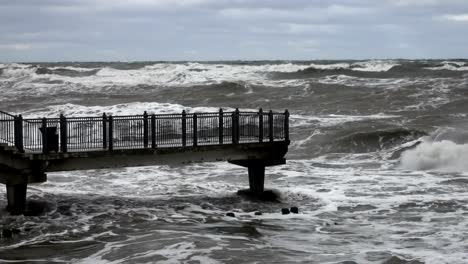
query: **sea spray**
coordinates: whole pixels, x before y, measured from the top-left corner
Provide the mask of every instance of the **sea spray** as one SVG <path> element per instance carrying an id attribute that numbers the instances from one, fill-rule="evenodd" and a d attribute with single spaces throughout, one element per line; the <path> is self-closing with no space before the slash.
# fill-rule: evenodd
<path id="1" fill-rule="evenodd" d="M 401 168 L 409 170 L 431 170 L 447 172 L 468 172 L 468 163 L 466 162 L 468 159 L 468 144 L 457 144 L 449 140 L 443 140 L 441 141 L 426 141 L 422 143 L 415 148 L 407 151 L 402 154 L 401 163 L 400 162 Z"/>

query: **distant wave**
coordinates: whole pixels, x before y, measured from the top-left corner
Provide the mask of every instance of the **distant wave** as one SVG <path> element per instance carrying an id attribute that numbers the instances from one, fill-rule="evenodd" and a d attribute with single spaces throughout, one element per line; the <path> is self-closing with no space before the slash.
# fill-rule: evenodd
<path id="1" fill-rule="evenodd" d="M 444 61 L 436 66 L 428 67 L 426 69 L 438 71 L 444 70 L 453 71 L 468 71 L 468 66 L 466 62 L 456 61 Z"/>
<path id="2" fill-rule="evenodd" d="M 366 86 L 368 83 L 371 87 L 376 80 L 380 84 L 391 84 L 395 82 L 411 82 L 410 78 L 423 77 L 433 78 L 462 76 L 466 72 L 459 70 L 454 71 L 445 69 L 436 71 L 428 68 L 443 64 L 463 69 L 465 62 L 400 61 L 396 60 L 370 60 L 368 61 L 348 61 L 338 62 L 334 61 L 282 62 L 232 62 L 200 63 L 196 62 L 162 63 L 143 62 L 139 63 L 64 63 L 24 64 L 13 63 L 7 64 L 0 64 L 0 76 L 1 88 L 11 91 L 8 87 L 15 86 L 15 90 L 25 93 L 47 92 L 56 93 L 60 91 L 69 90 L 74 92 L 92 90 L 112 91 L 143 86 L 155 89 L 162 87 L 174 87 L 213 86 L 220 89 L 231 90 L 241 88 L 251 90 L 249 86 L 290 87 L 308 86 L 312 81 L 324 84 L 339 84 Z M 361 78 L 355 81 L 345 77 Z M 385 80 L 396 79 L 391 81 Z"/>
<path id="3" fill-rule="evenodd" d="M 39 67 L 35 70 L 35 74 L 42 75 L 48 74 L 49 75 L 58 75 L 72 77 L 80 77 L 96 75 L 96 73 L 101 69 L 86 69 L 71 67 L 62 67 L 64 68 L 57 67 L 51 68 L 43 67 Z"/>
<path id="4" fill-rule="evenodd" d="M 310 78 L 341 75 L 353 77 L 370 78 L 392 78 L 415 77 L 445 77 L 460 76 L 464 74 L 464 71 L 468 70 L 468 66 L 454 66 L 451 64 L 445 64 L 441 66 L 437 64 L 425 62 L 418 62 L 394 63 L 386 62 L 381 64 L 368 62 L 366 63 L 359 63 L 347 64 L 345 63 L 325 65 L 316 65 L 290 73 L 279 72 L 275 74 L 277 78 Z"/>
<path id="5" fill-rule="evenodd" d="M 332 150 L 335 152 L 358 153 L 363 153 L 379 151 L 392 148 L 400 145 L 406 142 L 412 141 L 428 134 L 423 131 L 400 128 L 397 129 L 381 130 L 355 133 L 339 138 L 335 142 Z"/>

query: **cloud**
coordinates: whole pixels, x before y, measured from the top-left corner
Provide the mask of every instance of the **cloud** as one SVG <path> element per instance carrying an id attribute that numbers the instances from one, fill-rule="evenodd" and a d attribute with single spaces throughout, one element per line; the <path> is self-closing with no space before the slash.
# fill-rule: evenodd
<path id="1" fill-rule="evenodd" d="M 401 6 L 405 7 L 412 6 L 420 6 L 437 5 L 444 1 L 438 0 L 390 0 L 391 3 L 397 6 Z"/>
<path id="2" fill-rule="evenodd" d="M 319 49 L 319 43 L 317 40 L 313 39 L 307 39 L 309 40 L 292 41 L 288 41 L 287 44 L 289 47 L 295 50 L 297 50 L 309 53 L 311 52 L 313 53 L 318 51 Z"/>
<path id="3" fill-rule="evenodd" d="M 441 16 L 438 18 L 450 21 L 461 22 L 468 22 L 468 14 L 449 14 Z"/>
<path id="4" fill-rule="evenodd" d="M 334 4 L 335 5 L 323 6 L 325 7 L 308 6 L 304 8 L 298 9 L 271 8 L 267 7 L 259 8 L 237 8 L 239 7 L 221 9 L 218 14 L 222 17 L 233 19 L 248 20 L 265 20 L 282 21 L 286 20 L 291 21 L 324 21 L 328 19 L 344 19 L 348 17 L 360 15 L 371 14 L 375 9 L 371 7 L 358 7 L 346 5 L 342 5 Z"/>
<path id="5" fill-rule="evenodd" d="M 338 31 L 338 26 L 329 24 L 303 24 L 293 23 L 289 23 L 284 25 L 287 27 L 287 32 L 294 34 L 302 34 L 321 33 L 330 33 L 330 34 L 339 32 Z"/>
<path id="6" fill-rule="evenodd" d="M 15 51 L 27 51 L 32 49 L 33 48 L 32 45 L 28 44 L 19 43 L 16 43 L 12 44 L 0 44 L 0 50 Z"/>

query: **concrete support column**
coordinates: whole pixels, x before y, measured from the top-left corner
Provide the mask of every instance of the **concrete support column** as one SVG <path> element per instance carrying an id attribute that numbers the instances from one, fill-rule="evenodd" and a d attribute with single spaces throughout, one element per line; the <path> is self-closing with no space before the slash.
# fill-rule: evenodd
<path id="1" fill-rule="evenodd" d="M 26 204 L 26 200 L 27 184 L 20 184 L 10 185 L 6 184 L 7 192 L 7 199 L 8 203 L 7 210 L 13 215 L 17 215 L 22 214 L 25 210 Z"/>
<path id="2" fill-rule="evenodd" d="M 249 185 L 251 194 L 259 195 L 263 193 L 264 191 L 265 170 L 265 166 L 263 165 L 255 165 L 251 164 L 253 165 L 248 166 L 249 181 Z"/>

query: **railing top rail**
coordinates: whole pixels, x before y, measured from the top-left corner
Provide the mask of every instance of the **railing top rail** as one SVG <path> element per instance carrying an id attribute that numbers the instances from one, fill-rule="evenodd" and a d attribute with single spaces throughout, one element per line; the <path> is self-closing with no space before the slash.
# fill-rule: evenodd
<path id="1" fill-rule="evenodd" d="M 14 118 L 15 116 L 11 114 L 0 110 L 0 114 L 5 115 L 9 117 Z"/>
<path id="2" fill-rule="evenodd" d="M 107 114 L 106 117 L 112 116 L 113 119 L 120 118 L 142 118 L 145 114 L 131 115 L 115 115 Z M 102 119 L 102 115 L 95 116 L 66 116 L 67 119 L 77 119 L 81 120 L 86 119 Z M 219 112 L 189 112 L 184 114 L 188 115 L 186 116 L 191 116 L 195 114 L 199 116 L 207 115 L 211 115 L 215 116 L 219 115 Z M 182 113 L 172 113 L 168 114 L 154 114 L 156 117 L 165 118 L 180 117 Z M 259 112 L 251 111 L 239 111 L 238 113 L 241 115 L 248 115 L 259 114 Z M 23 118 L 24 121 L 40 121 L 45 117 L 34 117 L 32 118 Z M 47 117 L 47 121 L 58 121 L 61 119 L 58 117 Z M 223 114 L 227 115 L 232 114 L 237 112 L 235 111 L 223 111 Z M 285 113 L 281 112 L 273 112 L 275 114 L 281 115 Z M 266 115 L 270 112 L 266 111 L 262 113 Z M 14 118 L 15 116 L 5 113 L 5 114 Z M 146 115 L 149 117 L 153 115 L 153 114 L 149 113 Z M 5 112 L 0 111 L 1 114 Z"/>
<path id="3" fill-rule="evenodd" d="M 227 115 L 231 115 L 236 112 L 240 115 L 256 115 L 260 114 L 267 115 L 271 113 L 275 115 L 284 115 L 284 112 L 270 112 L 271 110 L 267 111 L 263 111 L 259 112 L 251 111 L 223 111 L 223 114 Z M 85 121 L 87 120 L 92 121 L 96 120 L 100 120 L 104 117 L 101 115 L 96 116 L 66 116 L 67 120 L 74 121 Z M 111 117 L 111 115 L 113 119 L 141 119 L 145 116 L 144 114 L 134 115 L 113 115 L 109 114 L 105 117 Z M 165 118 L 169 119 L 174 118 L 179 118 L 183 115 L 181 113 L 159 114 L 153 114 L 148 113 L 147 116 L 150 117 L 153 115 L 159 118 L 165 119 Z M 187 117 L 191 117 L 195 114 L 200 117 L 207 116 L 218 116 L 220 112 L 193 112 L 187 113 L 183 112 Z M 15 116 L 0 110 L 0 114 L 9 117 L 7 118 L 1 118 L 0 116 L 0 121 L 9 121 L 17 116 Z M 44 117 L 35 117 L 31 118 L 23 118 L 23 121 L 28 122 L 42 122 Z M 59 122 L 61 118 L 57 117 L 49 117 L 45 119 L 49 122 Z"/>

